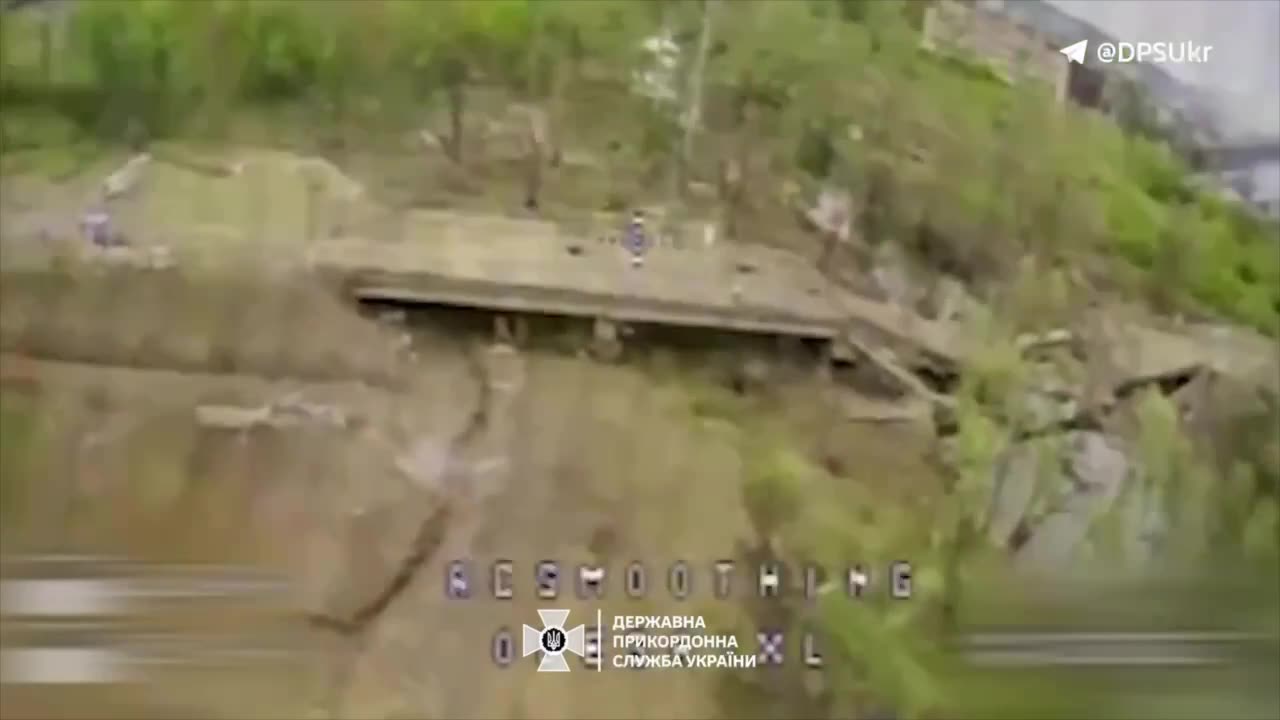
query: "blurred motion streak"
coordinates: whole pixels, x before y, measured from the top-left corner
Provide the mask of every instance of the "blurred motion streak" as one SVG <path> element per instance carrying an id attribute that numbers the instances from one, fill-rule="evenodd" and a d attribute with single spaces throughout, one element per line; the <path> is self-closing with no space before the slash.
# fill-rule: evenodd
<path id="1" fill-rule="evenodd" d="M 278 603 L 285 585 L 251 569 L 216 565 L 172 565 L 123 562 L 116 559 L 68 556 L 30 556 L 5 561 L 6 577 L 0 583 L 0 682 L 6 685 L 123 684 L 149 681 L 152 672 L 164 668 L 248 668 L 297 658 L 288 634 L 270 621 L 285 618 Z M 47 577 L 70 572 L 98 577 Z M 17 568 L 27 577 L 12 577 Z"/>
<path id="2" fill-rule="evenodd" d="M 1247 657 L 1243 652 L 1250 645 L 1275 640 L 1262 635 L 1222 632 L 1141 632 L 1083 633 L 1020 633 L 972 635 L 966 638 L 966 657 L 976 664 L 991 666 L 1187 666 L 1220 664 L 1245 661 Z"/>

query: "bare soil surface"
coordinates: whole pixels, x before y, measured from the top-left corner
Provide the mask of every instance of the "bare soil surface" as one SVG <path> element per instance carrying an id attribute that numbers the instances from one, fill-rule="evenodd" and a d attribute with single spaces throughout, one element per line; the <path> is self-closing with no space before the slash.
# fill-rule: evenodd
<path id="1" fill-rule="evenodd" d="M 500 670 L 490 656 L 495 631 L 537 621 L 532 569 L 539 560 L 604 563 L 617 572 L 634 559 L 647 563 L 653 584 L 678 559 L 703 569 L 736 552 L 750 531 L 742 500 L 743 435 L 717 408 L 727 393 L 705 366 L 649 358 L 616 367 L 565 354 L 496 348 L 425 328 L 408 331 L 376 326 L 317 289 L 255 271 L 250 281 L 226 284 L 214 270 L 111 283 L 111 273 L 73 264 L 59 283 L 40 276 L 0 276 L 0 390 L 5 553 L 83 548 L 155 560 L 211 560 L 268 566 L 289 580 L 292 591 L 282 610 L 303 660 L 299 666 L 223 676 L 204 673 L 158 681 L 139 694 L 89 698 L 75 708 L 189 716 L 368 717 L 716 717 L 716 674 L 621 671 L 535 674 L 532 658 Z M 139 242 L 172 244 L 185 270 L 205 258 L 298 260 L 310 235 L 301 176 L 320 172 L 329 194 L 345 192 L 324 166 L 269 153 L 246 155 L 243 182 L 169 166 L 150 178 L 143 194 L 121 201 L 119 218 Z M 847 424 L 824 384 L 797 378 L 766 398 L 734 400 L 749 417 L 768 418 L 794 434 L 799 448 L 832 475 L 821 491 L 834 503 L 866 503 L 868 488 L 919 501 L 937 488 L 937 476 L 924 460 L 928 441 L 914 425 Z M 197 408 L 212 405 L 253 410 L 290 397 L 341 409 L 351 421 L 344 428 L 311 422 L 284 428 L 210 429 L 197 422 Z M 478 571 L 500 558 L 516 565 L 516 599 L 447 600 L 444 569 L 451 560 L 468 559 Z M 638 602 L 613 592 L 601 606 L 606 615 L 662 612 L 700 614 L 725 627 L 736 627 L 742 609 L 701 594 L 686 608 L 659 591 Z M 5 691 L 4 715 L 80 715 L 46 693 L 22 696 Z M 43 206 L 62 220 L 78 211 L 82 188 L 56 205 L 31 189 L 25 212 Z M 595 609 L 568 597 L 559 603 L 587 622 Z M 177 232 L 208 216 L 222 231 Z M 24 252 L 5 237 L 6 262 Z"/>

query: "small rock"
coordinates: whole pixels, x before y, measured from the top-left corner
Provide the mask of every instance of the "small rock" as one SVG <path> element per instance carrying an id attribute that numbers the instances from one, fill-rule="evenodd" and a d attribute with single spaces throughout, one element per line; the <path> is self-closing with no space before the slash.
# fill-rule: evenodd
<path id="1" fill-rule="evenodd" d="M 396 461 L 397 468 L 413 481 L 417 486 L 433 491 L 441 490 L 448 459 L 446 447 L 441 443 L 429 437 L 415 443 L 408 452 L 400 456 Z"/>
<path id="2" fill-rule="evenodd" d="M 197 422 L 201 427 L 215 429 L 245 430 L 267 421 L 269 414 L 269 409 L 264 407 L 254 408 L 248 408 L 229 406 L 201 405 L 196 408 L 196 416 Z"/>
<path id="3" fill-rule="evenodd" d="M 1066 479 L 1070 483 L 1067 496 L 1031 532 L 1031 536 L 1014 558 L 1018 567 L 1039 572 L 1055 572 L 1070 560 L 1090 529 L 1095 518 L 1108 511 L 1119 494 L 1129 470 L 1129 459 L 1103 435 L 1096 432 L 1078 432 L 1067 435 Z"/>

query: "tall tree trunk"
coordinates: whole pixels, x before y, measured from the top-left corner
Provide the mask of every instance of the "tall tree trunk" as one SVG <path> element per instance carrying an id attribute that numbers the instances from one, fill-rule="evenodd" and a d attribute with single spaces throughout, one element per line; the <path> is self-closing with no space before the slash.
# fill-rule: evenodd
<path id="1" fill-rule="evenodd" d="M 460 79 L 453 79 L 446 88 L 450 120 L 450 135 L 447 149 L 449 157 L 456 163 L 461 163 L 463 159 L 465 96 L 464 82 Z"/>
<path id="2" fill-rule="evenodd" d="M 579 76 L 580 62 L 583 51 L 581 38 L 577 27 L 571 26 L 565 30 L 562 47 L 552 62 L 550 98 L 548 104 L 548 127 L 547 136 L 548 162 L 551 167 L 559 167 L 562 161 L 567 94 L 570 86 Z"/>
<path id="3" fill-rule="evenodd" d="M 748 180 L 751 165 L 752 133 L 754 125 L 752 118 L 754 110 L 751 106 L 752 101 L 748 98 L 745 102 L 742 118 L 733 141 L 732 155 L 725 164 L 722 176 L 722 200 L 724 216 L 724 230 L 727 239 L 741 240 L 740 227 L 741 215 L 745 204 Z"/>
<path id="4" fill-rule="evenodd" d="M 563 57 L 559 57 L 554 60 L 550 94 L 548 101 L 547 141 L 550 167 L 559 167 L 562 160 L 562 125 L 564 121 L 565 112 L 564 108 L 566 91 L 569 83 L 573 65 L 571 61 Z"/>
<path id="5" fill-rule="evenodd" d="M 832 273 L 832 267 L 839 240 L 838 232 L 824 232 L 822 252 L 818 264 L 819 272 L 825 276 L 830 277 Z"/>
<path id="6" fill-rule="evenodd" d="M 531 106 L 527 112 L 526 146 L 525 150 L 526 160 L 525 193 L 524 207 L 531 211 L 538 211 L 540 204 L 540 194 L 543 176 L 543 165 L 546 152 L 546 114 L 540 107 Z"/>
<path id="7" fill-rule="evenodd" d="M 688 175 L 692 160 L 695 135 L 701 122 L 704 77 L 712 34 L 712 15 L 718 0 L 704 0 L 699 42 L 689 77 L 686 94 L 686 105 L 683 112 L 684 130 L 681 146 L 677 158 L 675 178 L 676 197 L 683 198 L 688 185 Z"/>
<path id="8" fill-rule="evenodd" d="M 545 113 L 542 108 L 546 95 L 541 54 L 545 31 L 545 17 L 534 2 L 530 7 L 532 18 L 531 36 L 526 57 L 526 72 L 525 93 L 529 108 L 527 121 L 525 148 L 526 163 L 524 205 L 527 210 L 538 211 L 542 176 L 543 151 L 545 132 L 541 126 L 545 125 Z"/>
<path id="9" fill-rule="evenodd" d="M 525 203 L 525 209 L 536 212 L 540 207 L 540 195 L 542 176 L 542 152 L 537 144 L 533 144 L 527 159 L 528 164 L 526 178 Z"/>

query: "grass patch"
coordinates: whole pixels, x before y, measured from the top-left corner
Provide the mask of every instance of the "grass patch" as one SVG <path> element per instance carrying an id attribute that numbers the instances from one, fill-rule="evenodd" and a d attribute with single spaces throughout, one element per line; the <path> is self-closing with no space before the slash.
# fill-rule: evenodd
<path id="1" fill-rule="evenodd" d="M 29 476 L 29 472 L 40 448 L 39 419 L 39 399 L 30 394 L 8 389 L 0 389 L 0 518 L 7 522 L 14 520 L 24 500 L 24 484 Z"/>

